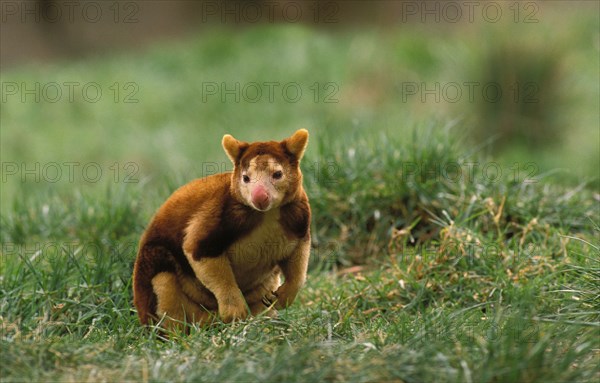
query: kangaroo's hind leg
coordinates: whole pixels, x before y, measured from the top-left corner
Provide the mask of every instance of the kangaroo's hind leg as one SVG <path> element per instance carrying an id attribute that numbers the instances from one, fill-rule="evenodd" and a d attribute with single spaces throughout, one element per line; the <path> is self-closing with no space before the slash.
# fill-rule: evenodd
<path id="1" fill-rule="evenodd" d="M 152 280 L 152 286 L 157 299 L 156 306 L 156 317 L 163 318 L 162 327 L 169 330 L 174 330 L 182 327 L 186 323 L 198 323 L 202 325 L 213 320 L 214 314 L 204 308 L 199 304 L 193 301 L 184 293 L 180 283 L 176 274 L 171 272 L 160 272 Z"/>

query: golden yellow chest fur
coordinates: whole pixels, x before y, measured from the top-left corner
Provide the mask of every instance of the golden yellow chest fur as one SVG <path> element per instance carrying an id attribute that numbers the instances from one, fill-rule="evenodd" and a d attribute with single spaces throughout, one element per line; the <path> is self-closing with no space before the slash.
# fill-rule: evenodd
<path id="1" fill-rule="evenodd" d="M 265 213 L 263 220 L 259 226 L 246 236 L 228 248 L 226 252 L 231 264 L 236 279 L 242 291 L 253 286 L 256 282 L 260 282 L 261 278 L 256 278 L 261 274 L 265 276 L 270 275 L 278 263 L 285 258 L 289 257 L 299 244 L 297 239 L 289 239 L 279 221 L 280 215 L 279 209 L 273 209 Z"/>

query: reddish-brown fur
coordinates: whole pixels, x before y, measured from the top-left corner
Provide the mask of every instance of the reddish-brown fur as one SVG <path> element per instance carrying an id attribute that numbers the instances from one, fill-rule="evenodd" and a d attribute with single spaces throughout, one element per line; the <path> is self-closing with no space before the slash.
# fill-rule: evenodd
<path id="1" fill-rule="evenodd" d="M 163 327 L 177 327 L 180 322 L 210 322 L 217 313 L 225 321 L 244 318 L 248 313 L 257 314 L 268 309 L 267 304 L 281 309 L 292 303 L 305 280 L 310 246 L 310 209 L 307 196 L 303 188 L 299 163 L 307 143 L 308 133 L 303 129 L 286 140 L 254 143 L 239 142 L 229 135 L 224 137 L 223 146 L 234 165 L 234 172 L 218 174 L 193 181 L 176 190 L 157 212 L 141 239 L 133 274 L 134 301 L 141 323 L 156 322 L 164 317 Z M 261 187 L 260 194 L 269 204 L 268 210 L 263 211 L 253 205 L 255 201 L 248 195 L 257 187 Z M 256 181 L 249 182 L 243 181 L 247 174 L 255 176 Z M 280 286 L 280 272 L 285 277 L 285 283 Z M 274 174 L 278 170 L 285 175 Z M 270 174 L 274 178 L 265 180 Z"/>

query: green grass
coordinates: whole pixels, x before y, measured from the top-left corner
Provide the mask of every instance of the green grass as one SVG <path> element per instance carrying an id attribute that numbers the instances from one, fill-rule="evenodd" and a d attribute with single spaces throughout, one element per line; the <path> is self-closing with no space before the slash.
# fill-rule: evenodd
<path id="1" fill-rule="evenodd" d="M 98 163 L 105 174 L 99 182 L 87 182 L 78 172 L 72 181 L 63 176 L 59 182 L 21 182 L 19 174 L 2 181 L 0 321 L 2 327 L 0 381 L 210 381 L 591 382 L 600 379 L 600 212 L 595 165 L 587 163 L 574 170 L 566 156 L 584 159 L 598 157 L 596 134 L 597 95 L 590 84 L 597 80 L 597 57 L 586 50 L 587 32 L 596 22 L 581 23 L 575 18 L 562 44 L 567 62 L 582 64 L 560 81 L 580 83 L 584 101 L 561 110 L 578 125 L 566 133 L 569 145 L 534 152 L 489 156 L 486 144 L 471 140 L 468 105 L 425 105 L 415 101 L 402 103 L 393 88 L 400 81 L 469 80 L 470 63 L 481 61 L 486 49 L 466 48 L 460 28 L 441 37 L 425 31 L 421 38 L 377 31 L 318 32 L 299 26 L 248 28 L 237 34 L 226 30 L 134 55 L 124 55 L 39 68 L 24 68 L 3 74 L 3 81 L 95 81 L 103 86 L 132 81 L 139 85 L 137 105 L 105 99 L 99 102 L 22 103 L 14 100 L 2 104 L 2 163 Z M 244 140 L 281 139 L 300 126 L 311 130 L 309 149 L 302 165 L 313 212 L 313 246 L 308 280 L 296 303 L 276 319 L 260 317 L 233 324 L 218 323 L 207 329 L 192 327 L 190 335 L 175 333 L 165 340 L 154 331 L 140 328 L 132 303 L 131 276 L 138 241 L 152 214 L 176 187 L 204 173 L 207 165 L 230 166 L 219 144 L 222 134 L 229 132 Z M 328 104 L 305 97 L 297 103 L 198 102 L 202 81 L 295 81 L 307 88 L 315 82 L 339 84 L 339 103 Z M 483 31 L 508 40 L 525 31 L 518 29 L 505 35 L 494 29 Z M 552 27 L 545 24 L 537 28 L 552 36 Z M 554 170 L 559 162 L 570 171 Z M 528 33 L 520 37 L 535 42 Z"/>
<path id="2" fill-rule="evenodd" d="M 315 243 L 310 277 L 297 303 L 277 319 L 257 318 L 230 325 L 218 324 L 208 329 L 193 329 L 190 335 L 174 334 L 166 342 L 139 327 L 131 302 L 131 273 L 137 240 L 152 209 L 139 207 L 144 187 L 113 188 L 101 199 L 79 194 L 55 195 L 15 204 L 11 213 L 3 216 L 3 250 L 1 294 L 3 381 L 109 380 L 190 381 L 365 381 L 538 382 L 593 381 L 598 375 L 600 316 L 598 293 L 599 266 L 597 202 L 590 191 L 571 192 L 563 187 L 541 183 L 528 185 L 506 181 L 491 184 L 423 182 L 400 190 L 391 182 L 378 181 L 381 169 L 387 169 L 385 177 L 402 179 L 401 168 L 394 165 L 394 149 L 406 153 L 403 158 L 456 162 L 458 149 L 444 134 L 429 133 L 425 141 L 416 136 L 409 145 L 391 142 L 389 137 L 371 137 L 373 145 L 357 145 L 354 160 L 341 158 L 347 154 L 335 146 L 356 142 L 356 138 L 321 146 L 324 158 L 336 158 L 344 168 L 333 178 L 307 177 L 307 186 L 313 199 Z M 370 230 L 363 229 L 376 208 L 381 214 Z M 381 138 L 392 151 L 372 150 Z M 157 206 L 165 196 L 155 195 L 146 203 Z M 370 181 L 395 188 L 388 190 L 369 185 Z M 362 267 L 345 268 L 360 261 Z M 500 212 L 501 198 L 507 198 Z M 412 203 L 404 208 L 393 206 Z"/>

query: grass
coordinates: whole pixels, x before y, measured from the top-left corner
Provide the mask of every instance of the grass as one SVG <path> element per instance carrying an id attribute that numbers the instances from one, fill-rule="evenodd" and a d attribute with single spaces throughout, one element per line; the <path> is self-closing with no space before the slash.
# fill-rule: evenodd
<path id="1" fill-rule="evenodd" d="M 90 182 L 76 172 L 73 181 L 64 176 L 56 183 L 11 176 L 2 182 L 0 320 L 2 328 L 0 380 L 8 382 L 41 381 L 208 381 L 591 382 L 600 378 L 600 217 L 597 184 L 586 164 L 576 172 L 555 171 L 552 164 L 579 150 L 580 158 L 597 157 L 597 146 L 553 148 L 553 159 L 537 161 L 538 151 L 514 168 L 512 155 L 489 157 L 486 144 L 471 142 L 469 121 L 440 105 L 441 115 L 430 114 L 427 106 L 414 102 L 400 103 L 386 79 L 402 79 L 407 72 L 426 82 L 446 77 L 462 80 L 459 61 L 467 62 L 482 52 L 465 50 L 459 35 L 421 37 L 422 41 L 371 31 L 363 33 L 319 33 L 299 26 L 250 28 L 234 36 L 230 30 L 147 52 L 40 69 L 26 68 L 3 74 L 3 81 L 95 81 L 104 86 L 132 81 L 139 85 L 139 104 L 76 101 L 53 104 L 7 101 L 2 108 L 2 161 L 27 164 L 57 162 L 97 163 L 105 174 L 99 182 Z M 311 142 L 302 166 L 313 212 L 313 247 L 308 281 L 295 304 L 276 319 L 260 317 L 228 325 L 220 323 L 161 340 L 156 331 L 140 329 L 132 304 L 131 273 L 139 238 L 154 211 L 176 187 L 214 168 L 229 165 L 217 142 L 226 131 L 246 140 L 282 138 L 301 125 L 311 128 Z M 340 84 L 339 103 L 329 104 L 304 98 L 297 103 L 196 102 L 203 81 L 296 81 L 304 85 L 332 82 Z M 564 52 L 571 62 L 587 63 L 569 79 L 597 78 L 593 61 L 581 42 L 590 23 L 571 29 L 572 50 Z M 570 139 L 591 141 L 595 107 L 588 80 L 587 100 L 572 109 L 585 135 Z M 356 47 L 373 55 L 349 56 Z M 257 60 L 255 49 L 266 53 Z"/>
<path id="2" fill-rule="evenodd" d="M 141 329 L 131 305 L 131 271 L 138 237 L 148 218 L 138 202 L 144 188 L 111 188 L 103 199 L 89 198 L 82 194 L 52 196 L 15 204 L 11 214 L 3 216 L 2 306 L 3 381 L 123 380 L 162 381 L 370 381 L 393 380 L 405 381 L 492 382 L 496 381 L 549 382 L 591 381 L 597 378 L 600 322 L 597 205 L 590 190 L 573 193 L 559 186 L 515 184 L 509 181 L 486 184 L 421 182 L 419 190 L 388 191 L 368 186 L 380 177 L 381 163 L 388 163 L 386 176 L 402 178 L 401 167 L 394 166 L 394 151 L 371 150 L 382 145 L 356 145 L 355 162 L 341 158 L 347 153 L 323 141 L 321 155 L 339 160 L 345 171 L 337 173 L 334 182 L 321 182 L 324 178 L 307 177 L 307 186 L 313 198 L 315 243 L 310 278 L 297 303 L 277 319 L 257 318 L 230 325 L 218 324 L 208 329 L 193 329 L 191 335 L 173 334 L 169 340 L 159 342 L 155 333 Z M 448 137 L 429 135 L 426 141 L 416 137 L 412 144 L 386 145 L 414 156 L 402 158 L 439 160 L 446 164 L 457 160 Z M 380 210 L 379 219 L 367 230 L 363 229 L 376 209 Z M 417 202 L 405 209 L 392 207 L 418 197 Z M 457 200 L 457 190 L 467 196 Z M 355 191 L 355 185 L 367 185 Z"/>

